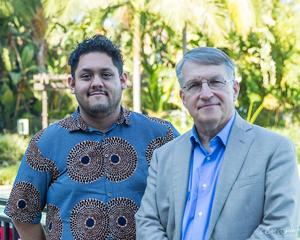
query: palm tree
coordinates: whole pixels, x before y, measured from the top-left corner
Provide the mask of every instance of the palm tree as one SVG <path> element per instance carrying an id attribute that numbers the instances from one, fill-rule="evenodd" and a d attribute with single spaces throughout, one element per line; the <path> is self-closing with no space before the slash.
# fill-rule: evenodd
<path id="1" fill-rule="evenodd" d="M 149 2 L 149 8 L 153 12 L 160 15 L 164 20 L 168 24 L 177 32 L 182 32 L 182 55 L 187 51 L 188 37 L 188 29 L 191 28 L 190 32 L 200 29 L 207 34 L 212 41 L 219 42 L 224 41 L 225 34 L 224 17 L 221 13 L 221 9 L 220 5 L 215 2 L 217 1 L 206 1 L 184 0 L 178 0 L 175 5 L 173 0 L 153 0 Z M 181 104 L 181 128 L 185 130 L 187 121 L 185 108 Z"/>
<path id="2" fill-rule="evenodd" d="M 47 0 L 47 8 L 48 10 L 47 15 L 50 16 L 63 12 L 61 20 L 64 23 L 71 21 L 73 16 L 81 16 L 93 10 L 97 9 L 101 12 L 102 16 L 102 23 L 110 17 L 118 20 L 129 29 L 129 32 L 132 32 L 133 68 L 132 70 L 133 74 L 133 107 L 134 111 L 141 112 L 141 98 L 140 94 L 141 90 L 141 61 L 140 59 L 141 47 L 140 26 L 141 12 L 146 11 L 145 6 L 145 1 L 135 0 L 131 1 L 123 0 L 95 0 L 89 1 L 88 5 L 83 1 L 77 0 L 73 0 L 67 1 L 66 5 L 59 3 L 54 0 Z"/>
<path id="3" fill-rule="evenodd" d="M 37 49 L 36 60 L 38 68 L 38 72 L 42 73 L 46 71 L 46 65 L 47 51 L 48 47 L 46 39 L 51 32 L 52 28 L 49 27 L 50 19 L 45 13 L 53 13 L 53 9 L 49 9 L 53 6 L 51 4 L 52 0 L 28 0 L 25 5 L 23 0 L 4 0 L 1 2 L 12 7 L 14 15 L 18 20 L 25 28 L 25 29 L 29 29 L 29 37 L 35 45 Z M 20 81 L 17 88 L 17 93 L 15 109 L 15 118 L 18 111 L 25 92 L 24 88 L 26 85 L 26 79 L 24 76 Z M 42 90 L 42 102 L 43 108 L 42 115 L 42 126 L 44 129 L 47 125 L 47 94 L 46 90 Z M 22 59 L 17 49 L 16 44 L 16 39 L 13 32 L 7 34 L 11 34 L 11 45 L 15 52 L 21 71 L 25 72 L 25 66 L 23 66 Z M 60 1 L 60 4 L 65 4 L 65 6 L 68 6 L 68 1 Z M 58 18 L 63 16 L 63 12 L 60 12 Z M 26 51 L 25 54 L 26 57 Z"/>

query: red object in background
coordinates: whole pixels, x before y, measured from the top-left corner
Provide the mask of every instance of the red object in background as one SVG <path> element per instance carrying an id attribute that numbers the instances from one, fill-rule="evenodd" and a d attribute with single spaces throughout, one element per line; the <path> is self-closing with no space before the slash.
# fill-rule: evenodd
<path id="1" fill-rule="evenodd" d="M 0 229 L 0 240 L 4 240 L 4 227 L 1 226 Z M 7 239 L 12 240 L 13 239 L 12 236 L 12 230 L 13 229 L 9 228 L 9 238 Z"/>

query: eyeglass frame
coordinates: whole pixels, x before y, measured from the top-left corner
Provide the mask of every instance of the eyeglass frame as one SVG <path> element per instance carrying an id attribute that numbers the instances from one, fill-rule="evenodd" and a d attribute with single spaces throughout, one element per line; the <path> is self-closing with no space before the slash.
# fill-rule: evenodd
<path id="1" fill-rule="evenodd" d="M 234 82 L 234 80 L 233 79 L 227 80 L 222 77 L 222 79 L 223 80 L 217 79 L 221 77 L 214 77 L 210 78 L 201 78 L 199 79 L 204 79 L 199 81 L 193 80 L 191 80 L 181 88 L 185 91 L 189 93 L 194 94 L 202 91 L 203 87 L 203 83 L 205 83 L 208 85 L 209 89 L 215 91 L 224 89 L 227 83 Z M 200 84 L 200 89 L 196 89 L 193 91 L 191 91 L 191 88 L 188 89 L 189 86 L 186 85 L 190 83 L 192 84 L 195 83 L 199 86 Z M 222 85 L 218 86 L 220 87 L 214 87 L 210 86 L 211 81 L 215 81 Z"/>

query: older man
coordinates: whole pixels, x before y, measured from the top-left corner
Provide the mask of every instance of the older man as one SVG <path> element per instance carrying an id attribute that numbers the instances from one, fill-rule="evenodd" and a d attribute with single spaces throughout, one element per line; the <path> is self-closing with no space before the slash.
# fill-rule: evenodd
<path id="1" fill-rule="evenodd" d="M 182 239 L 191 240 L 209 240 L 282 239 L 289 240 L 296 239 L 299 201 L 299 182 L 297 172 L 296 157 L 294 148 L 291 142 L 285 138 L 258 126 L 250 124 L 243 120 L 235 110 L 234 104 L 239 92 L 239 85 L 235 78 L 234 63 L 225 53 L 215 48 L 204 47 L 194 49 L 186 53 L 177 66 L 177 74 L 181 88 L 180 95 L 184 105 L 188 110 L 195 122 L 192 130 L 165 145 L 154 152 L 149 172 L 146 191 L 142 201 L 140 210 L 136 213 L 137 231 L 137 239 L 142 240 Z"/>

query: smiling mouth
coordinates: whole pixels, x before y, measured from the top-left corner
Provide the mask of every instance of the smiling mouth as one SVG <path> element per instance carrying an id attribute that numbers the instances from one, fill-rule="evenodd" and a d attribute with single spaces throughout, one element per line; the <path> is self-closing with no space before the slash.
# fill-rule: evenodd
<path id="1" fill-rule="evenodd" d="M 198 107 L 198 111 L 200 109 L 207 108 L 215 106 L 216 106 L 220 105 L 216 103 L 212 104 L 208 104 L 202 105 Z"/>
<path id="2" fill-rule="evenodd" d="M 107 96 L 108 95 L 107 92 L 103 91 L 96 91 L 88 93 L 88 96 L 95 96 L 102 95 Z"/>

